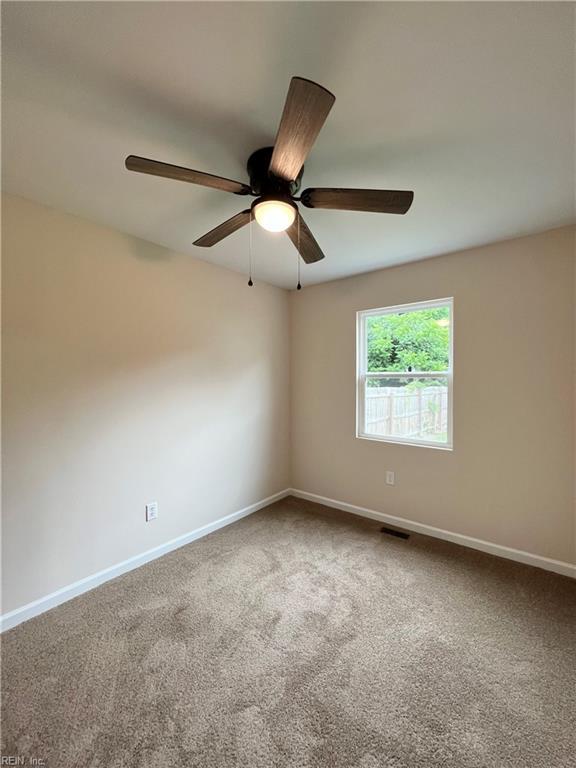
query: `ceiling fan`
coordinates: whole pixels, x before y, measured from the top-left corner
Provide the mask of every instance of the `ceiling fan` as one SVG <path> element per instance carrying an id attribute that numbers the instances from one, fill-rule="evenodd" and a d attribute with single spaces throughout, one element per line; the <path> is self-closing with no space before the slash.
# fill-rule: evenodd
<path id="1" fill-rule="evenodd" d="M 301 184 L 305 161 L 335 101 L 334 95 L 321 86 L 307 79 L 292 77 L 274 146 L 257 150 L 248 158 L 247 169 L 250 180 L 249 185 L 210 174 L 131 155 L 126 158 L 125 165 L 128 170 L 169 178 L 209 187 L 239 195 L 250 195 L 256 197 L 250 208 L 246 208 L 193 242 L 195 246 L 211 247 L 247 224 L 254 218 L 264 229 L 274 232 L 286 231 L 305 263 L 316 262 L 324 258 L 324 254 L 301 216 L 296 202 L 311 208 L 405 214 L 411 206 L 414 194 L 410 191 L 332 188 L 307 188 L 297 197 Z"/>

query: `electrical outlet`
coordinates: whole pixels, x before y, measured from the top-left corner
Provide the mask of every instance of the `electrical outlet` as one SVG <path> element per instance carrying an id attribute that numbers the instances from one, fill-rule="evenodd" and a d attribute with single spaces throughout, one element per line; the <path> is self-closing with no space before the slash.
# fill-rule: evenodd
<path id="1" fill-rule="evenodd" d="M 386 484 L 391 485 L 395 485 L 395 475 L 394 471 L 386 471 Z"/>
<path id="2" fill-rule="evenodd" d="M 158 518 L 158 502 L 153 502 L 146 504 L 146 521 L 149 522 Z"/>

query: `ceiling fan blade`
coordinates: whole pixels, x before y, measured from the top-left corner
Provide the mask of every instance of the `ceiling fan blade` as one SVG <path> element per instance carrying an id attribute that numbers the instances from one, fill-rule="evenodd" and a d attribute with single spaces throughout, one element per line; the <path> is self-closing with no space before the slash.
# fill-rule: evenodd
<path id="1" fill-rule="evenodd" d="M 211 247 L 250 222 L 251 214 L 251 209 L 246 209 L 227 220 L 201 237 L 194 241 L 193 245 L 204 247 Z"/>
<path id="2" fill-rule="evenodd" d="M 298 212 L 298 214 L 294 222 L 286 231 L 292 242 L 300 254 L 305 263 L 310 264 L 322 260 L 325 256 L 308 227 Z"/>
<path id="3" fill-rule="evenodd" d="M 301 193 L 301 201 L 306 207 L 314 208 L 404 214 L 408 211 L 413 201 L 414 193 L 409 191 L 372 190 L 333 188 L 310 188 Z"/>
<path id="4" fill-rule="evenodd" d="M 334 95 L 321 86 L 309 80 L 294 76 L 291 81 L 275 142 L 269 170 L 276 176 L 290 182 L 296 179 L 316 138 L 324 123 L 335 101 Z"/>
<path id="5" fill-rule="evenodd" d="M 153 160 L 131 155 L 126 158 L 125 165 L 128 170 L 178 180 L 209 187 L 241 195 L 245 195 L 251 192 L 250 187 L 240 182 L 198 171 Z"/>

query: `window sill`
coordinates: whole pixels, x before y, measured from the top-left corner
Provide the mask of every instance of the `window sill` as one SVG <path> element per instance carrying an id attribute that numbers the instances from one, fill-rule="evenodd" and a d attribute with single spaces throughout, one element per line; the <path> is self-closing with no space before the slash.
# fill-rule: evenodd
<path id="1" fill-rule="evenodd" d="M 357 433 L 356 438 L 373 442 L 377 442 L 403 446 L 407 446 L 425 448 L 430 448 L 438 450 L 453 452 L 453 444 L 449 443 L 441 444 L 436 442 L 416 441 L 399 438 L 393 438 Z"/>

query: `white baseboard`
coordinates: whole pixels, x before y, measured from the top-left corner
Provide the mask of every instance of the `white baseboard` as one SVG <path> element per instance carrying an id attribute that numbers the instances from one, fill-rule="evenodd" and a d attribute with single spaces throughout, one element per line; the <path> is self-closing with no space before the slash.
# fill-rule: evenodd
<path id="1" fill-rule="evenodd" d="M 576 578 L 576 565 L 489 542 L 438 528 L 374 510 L 354 505 L 297 489 L 291 489 L 290 494 L 296 497 L 348 512 L 419 533 L 425 535 L 448 541 L 494 555 L 557 573 L 569 577 Z"/>
<path id="2" fill-rule="evenodd" d="M 21 623 L 104 583 L 163 555 L 230 524 L 259 510 L 278 500 L 290 495 L 290 490 L 286 489 L 206 525 L 196 529 L 108 568 L 84 578 L 54 592 L 0 616 L 0 632 L 3 632 Z"/>
<path id="3" fill-rule="evenodd" d="M 485 541 L 403 518 L 297 489 L 286 489 L 240 510 L 101 571 L 0 616 L 0 632 L 5 631 L 52 608 L 165 554 L 230 524 L 290 495 L 371 519 L 437 538 L 570 577 L 576 578 L 576 565 Z"/>

